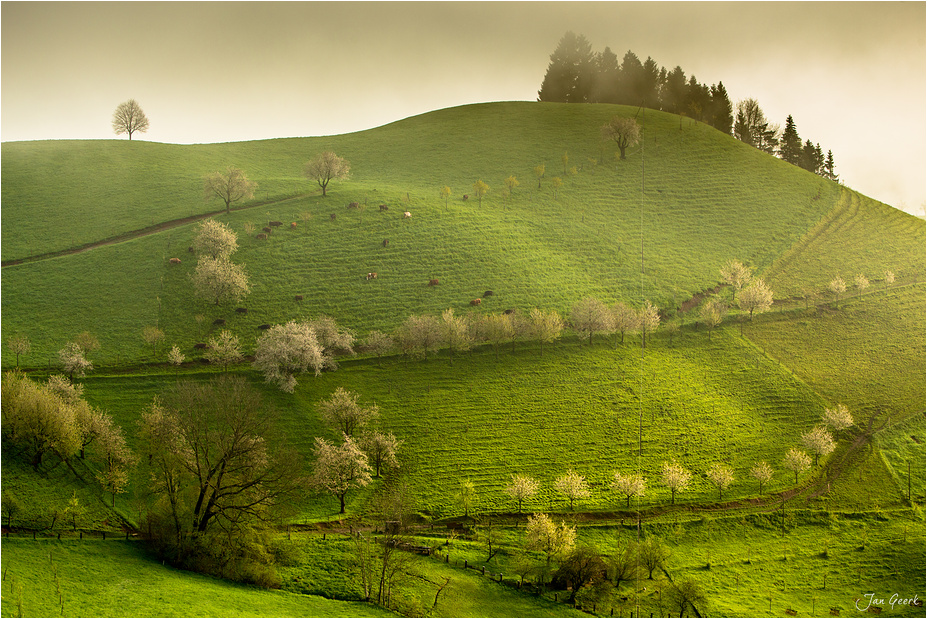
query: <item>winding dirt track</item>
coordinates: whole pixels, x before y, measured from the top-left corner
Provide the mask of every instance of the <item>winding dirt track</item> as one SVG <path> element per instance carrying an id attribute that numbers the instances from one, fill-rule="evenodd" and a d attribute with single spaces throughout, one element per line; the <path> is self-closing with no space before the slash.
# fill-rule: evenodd
<path id="1" fill-rule="evenodd" d="M 100 247 L 123 242 L 150 235 L 225 213 L 225 208 L 219 210 L 177 219 L 165 221 L 141 229 L 125 232 L 108 238 L 67 249 L 1 262 L 0 267 L 8 267 L 70 255 L 79 254 Z M 302 198 L 309 194 L 303 194 L 283 199 L 257 203 L 238 207 L 233 207 L 230 211 L 238 211 L 280 204 Z"/>

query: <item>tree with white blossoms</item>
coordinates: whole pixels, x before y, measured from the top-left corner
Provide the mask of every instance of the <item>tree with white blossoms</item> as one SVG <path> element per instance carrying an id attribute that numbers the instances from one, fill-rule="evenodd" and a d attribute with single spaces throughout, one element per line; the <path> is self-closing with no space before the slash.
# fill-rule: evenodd
<path id="1" fill-rule="evenodd" d="M 504 488 L 505 493 L 517 501 L 518 507 L 518 513 L 521 513 L 524 501 L 536 495 L 540 487 L 540 483 L 529 476 L 513 474 L 511 477 L 511 483 Z"/>
<path id="2" fill-rule="evenodd" d="M 200 222 L 192 247 L 197 254 L 215 259 L 222 257 L 229 257 L 238 250 L 237 234 L 227 225 L 214 219 L 208 219 Z"/>
<path id="3" fill-rule="evenodd" d="M 331 180 L 340 180 L 349 178 L 350 168 L 351 164 L 331 151 L 325 151 L 312 159 L 305 164 L 304 171 L 304 175 L 311 181 L 316 181 L 322 190 L 322 196 L 326 198 L 327 192 L 327 187 Z"/>
<path id="4" fill-rule="evenodd" d="M 625 496 L 627 501 L 626 507 L 630 509 L 630 498 L 643 496 L 646 489 L 646 480 L 642 475 L 638 474 L 625 475 L 617 471 L 613 475 L 613 480 L 611 483 L 611 488 L 619 492 Z"/>
<path id="5" fill-rule="evenodd" d="M 833 428 L 835 432 L 839 432 L 853 425 L 854 423 L 852 415 L 844 404 L 839 404 L 834 408 L 826 408 L 822 416 L 822 420 L 824 424 Z"/>
<path id="6" fill-rule="evenodd" d="M 543 347 L 544 343 L 549 343 L 559 338 L 563 328 L 563 320 L 560 315 L 556 310 L 550 310 L 546 311 L 538 308 L 533 308 L 529 314 L 527 324 L 528 331 L 532 339 L 538 340 L 540 348 L 540 355 L 543 356 Z"/>
<path id="7" fill-rule="evenodd" d="M 744 265 L 740 261 L 731 259 L 720 268 L 720 273 L 724 282 L 730 286 L 732 290 L 732 300 L 740 290 L 751 280 L 753 269 Z"/>
<path id="8" fill-rule="evenodd" d="M 570 321 L 574 330 L 580 333 L 588 333 L 589 343 L 592 346 L 594 334 L 612 331 L 612 317 L 606 305 L 593 297 L 587 297 L 573 304 L 570 313 Z"/>
<path id="9" fill-rule="evenodd" d="M 733 483 L 734 479 L 733 469 L 728 465 L 721 463 L 714 463 L 706 473 L 707 478 L 719 489 L 719 501 L 722 497 L 723 491 Z"/>
<path id="10" fill-rule="evenodd" d="M 526 545 L 529 550 L 545 553 L 547 566 L 549 566 L 552 560 L 559 560 L 569 554 L 574 549 L 576 541 L 576 526 L 570 527 L 561 521 L 559 526 L 548 516 L 544 513 L 529 516 L 526 525 Z"/>
<path id="11" fill-rule="evenodd" d="M 368 350 L 376 355 L 378 362 L 379 366 L 383 355 L 384 355 L 394 348 L 394 343 L 391 337 L 377 330 L 372 330 L 365 341 L 365 345 Z"/>
<path id="12" fill-rule="evenodd" d="M 757 463 L 751 468 L 751 475 L 759 482 L 760 488 L 760 494 L 762 494 L 764 485 L 772 479 L 773 475 L 773 469 L 765 460 Z"/>
<path id="13" fill-rule="evenodd" d="M 816 426 L 806 433 L 802 435 L 801 439 L 803 446 L 815 455 L 814 463 L 817 467 L 819 457 L 828 455 L 835 450 L 835 442 L 830 432 L 823 426 Z"/>
<path id="14" fill-rule="evenodd" d="M 368 486 L 372 479 L 368 457 L 353 438 L 343 434 L 343 443 L 339 445 L 331 443 L 320 437 L 315 438 L 315 451 L 316 461 L 311 480 L 312 485 L 338 498 L 340 502 L 340 513 L 345 513 L 345 497 L 350 490 Z"/>
<path id="15" fill-rule="evenodd" d="M 212 258 L 208 256 L 202 256 L 198 261 L 194 271 L 190 276 L 197 296 L 214 302 L 217 306 L 224 302 L 236 302 L 240 300 L 250 292 L 248 276 L 243 266 L 231 262 L 228 257 Z"/>
<path id="16" fill-rule="evenodd" d="M 323 314 L 314 319 L 308 320 L 307 323 L 314 331 L 318 342 L 321 347 L 325 369 L 335 370 L 338 366 L 334 359 L 335 353 L 355 355 L 353 347 L 356 337 L 355 332 L 351 329 L 339 327 L 335 319 Z"/>
<path id="17" fill-rule="evenodd" d="M 763 313 L 769 310 L 773 303 L 773 293 L 763 279 L 758 278 L 754 280 L 739 293 L 736 298 L 738 305 L 742 311 L 748 311 L 751 322 L 754 314 Z"/>
<path id="18" fill-rule="evenodd" d="M 74 342 L 68 342 L 64 348 L 58 351 L 59 359 L 62 367 L 72 381 L 74 377 L 84 377 L 88 371 L 92 371 L 93 365 L 90 361 L 85 358 L 84 353 L 80 346 Z"/>
<path id="19" fill-rule="evenodd" d="M 691 478 L 691 472 L 674 461 L 672 463 L 664 462 L 662 466 L 662 472 L 663 482 L 671 492 L 671 504 L 674 504 L 676 494 L 683 491 L 688 488 Z"/>
<path id="20" fill-rule="evenodd" d="M 156 357 L 157 346 L 164 340 L 165 336 L 162 330 L 152 325 L 147 325 L 142 332 L 142 339 L 148 344 L 152 346 L 152 358 Z"/>
<path id="21" fill-rule="evenodd" d="M 438 349 L 442 336 L 440 321 L 436 317 L 429 315 L 410 315 L 399 327 L 394 334 L 394 338 L 402 352 L 407 355 L 427 359 L 427 354 Z"/>
<path id="22" fill-rule="evenodd" d="M 168 361 L 173 365 L 179 367 L 183 363 L 185 359 L 185 355 L 181 352 L 179 347 L 175 344 L 168 353 Z"/>
<path id="23" fill-rule="evenodd" d="M 639 329 L 640 315 L 630 306 L 623 302 L 617 302 L 611 309 L 614 332 L 621 334 L 620 343 L 624 344 L 625 334 L 629 332 L 633 332 Z M 616 349 L 619 344 L 616 337 Z"/>
<path id="24" fill-rule="evenodd" d="M 96 440 L 94 446 L 94 452 L 102 465 L 96 474 L 97 478 L 104 490 L 111 493 L 112 501 L 112 507 L 115 508 L 115 499 L 116 495 L 125 491 L 129 481 L 129 472 L 136 464 L 137 458 L 128 446 L 121 427 L 115 424 L 109 415 L 101 414 L 96 431 Z"/>
<path id="25" fill-rule="evenodd" d="M 358 430 L 379 416 L 379 408 L 376 404 L 365 406 L 358 403 L 358 394 L 338 386 L 330 399 L 319 401 L 319 414 L 328 425 L 340 431 L 347 436 L 351 436 Z"/>
<path id="26" fill-rule="evenodd" d="M 31 349 L 31 344 L 28 338 L 24 335 L 18 334 L 7 339 L 7 345 L 11 352 L 16 355 L 16 367 L 18 368 L 20 355 L 24 355 L 29 353 Z"/>
<path id="27" fill-rule="evenodd" d="M 699 317 L 701 321 L 708 329 L 708 336 L 710 342 L 711 340 L 711 335 L 714 328 L 721 324 L 727 312 L 727 308 L 726 304 L 717 299 L 709 299 L 700 307 Z"/>
<path id="28" fill-rule="evenodd" d="M 839 300 L 842 293 L 846 291 L 846 284 L 844 280 L 838 275 L 833 278 L 828 285 L 830 290 L 834 293 L 837 306 L 839 309 Z"/>
<path id="29" fill-rule="evenodd" d="M 890 270 L 886 270 L 884 274 L 884 278 L 886 283 L 886 285 L 890 285 L 894 283 L 895 281 L 895 276 L 894 272 Z"/>
<path id="30" fill-rule="evenodd" d="M 803 451 L 797 448 L 793 447 L 786 454 L 783 461 L 783 466 L 795 474 L 795 483 L 798 484 L 798 475 L 811 467 L 811 458 Z"/>
<path id="31" fill-rule="evenodd" d="M 570 510 L 573 511 L 574 507 L 574 500 L 582 498 L 586 498 L 590 496 L 590 492 L 585 477 L 570 469 L 567 473 L 561 476 L 555 480 L 554 487 L 560 493 L 567 497 L 570 503 Z"/>
<path id="32" fill-rule="evenodd" d="M 452 364 L 455 351 L 464 351 L 469 350 L 471 343 L 471 338 L 467 326 L 467 320 L 463 317 L 455 316 L 452 308 L 448 308 L 443 312 L 441 317 L 442 337 L 444 344 L 448 347 L 450 354 Z"/>
<path id="33" fill-rule="evenodd" d="M 322 349 L 317 340 L 315 332 L 306 322 L 291 321 L 283 325 L 274 325 L 258 338 L 255 351 L 255 358 L 252 366 L 264 374 L 265 382 L 276 384 L 283 391 L 293 393 L 297 382 L 293 374 L 314 370 L 316 375 L 320 374 L 324 364 Z"/>
<path id="34" fill-rule="evenodd" d="M 229 364 L 240 362 L 243 358 L 240 347 L 239 338 L 227 330 L 222 330 L 217 337 L 212 338 L 208 341 L 209 347 L 204 356 L 210 363 L 223 365 L 223 371 L 227 371 Z"/>
<path id="35" fill-rule="evenodd" d="M 373 466 L 375 473 L 373 478 L 380 478 L 380 472 L 383 467 L 395 468 L 399 466 L 399 461 L 397 457 L 397 453 L 403 442 L 395 437 L 392 433 L 383 433 L 376 431 L 364 433 L 360 438 L 360 444 Z"/>
<path id="36" fill-rule="evenodd" d="M 860 273 L 855 276 L 854 281 L 855 285 L 857 289 L 857 297 L 864 292 L 870 285 L 868 278 L 864 274 Z"/>
<path id="37" fill-rule="evenodd" d="M 626 159 L 626 149 L 640 142 L 641 128 L 638 122 L 633 118 L 614 116 L 611 120 L 601 126 L 600 131 L 602 138 L 607 141 L 614 141 L 619 148 L 621 161 Z"/>
<path id="38" fill-rule="evenodd" d="M 648 300 L 643 308 L 639 311 L 639 326 L 642 336 L 642 347 L 646 347 L 647 338 L 648 334 L 655 332 L 659 328 L 660 322 L 659 309 Z"/>

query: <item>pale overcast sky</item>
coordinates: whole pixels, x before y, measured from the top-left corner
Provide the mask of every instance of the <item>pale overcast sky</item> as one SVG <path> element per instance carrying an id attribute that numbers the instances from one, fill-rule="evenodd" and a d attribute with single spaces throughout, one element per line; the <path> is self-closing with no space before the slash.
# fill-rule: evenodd
<path id="1" fill-rule="evenodd" d="M 134 97 L 151 120 L 151 129 L 137 139 L 176 143 L 217 142 L 344 133 L 365 129 L 435 109 L 485 101 L 535 100 L 552 52 L 567 29 L 586 36 L 596 52 L 608 46 L 620 57 L 629 49 L 670 69 L 677 65 L 706 85 L 723 81 L 732 100 L 756 97 L 769 119 L 780 124 L 791 114 L 802 137 L 833 151 L 840 176 L 851 188 L 921 216 L 925 201 L 925 115 L 925 2 L 850 2 L 639 2 L 335 2 L 331 3 L 209 2 L 3 2 L 0 137 L 3 141 L 66 138 L 114 138 L 110 119 L 117 104 Z"/>

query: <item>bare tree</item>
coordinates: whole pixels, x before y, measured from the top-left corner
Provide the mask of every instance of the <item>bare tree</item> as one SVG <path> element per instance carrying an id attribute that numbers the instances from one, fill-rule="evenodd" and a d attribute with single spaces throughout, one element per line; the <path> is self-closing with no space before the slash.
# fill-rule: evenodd
<path id="1" fill-rule="evenodd" d="M 764 485 L 772 479 L 773 475 L 773 469 L 766 461 L 762 461 L 755 464 L 751 469 L 751 475 L 760 483 L 760 494 L 762 494 Z"/>
<path id="2" fill-rule="evenodd" d="M 683 617 L 691 606 L 700 617 L 705 611 L 705 605 L 707 602 L 707 597 L 699 583 L 695 580 L 691 578 L 684 578 L 684 579 L 674 582 L 667 595 L 671 605 L 674 609 L 679 611 L 679 617 Z M 701 614 L 698 608 L 701 607 Z"/>
<path id="3" fill-rule="evenodd" d="M 574 500 L 582 498 L 586 498 L 590 496 L 590 492 L 585 477 L 570 469 L 567 473 L 557 478 L 554 484 L 554 488 L 568 498 L 570 505 L 570 510 L 573 511 L 574 507 Z"/>
<path id="4" fill-rule="evenodd" d="M 670 550 L 667 546 L 663 545 L 659 538 L 653 536 L 649 536 L 636 546 L 640 565 L 648 571 L 648 579 L 653 579 L 653 573 L 657 570 L 663 568 L 670 555 Z"/>
<path id="5" fill-rule="evenodd" d="M 315 449 L 316 461 L 311 480 L 313 485 L 338 498 L 340 502 L 340 513 L 345 513 L 345 499 L 348 492 L 353 489 L 367 486 L 371 481 L 371 469 L 367 456 L 350 436 L 343 434 L 343 442 L 340 446 L 333 444 L 319 437 L 315 437 Z"/>
<path id="6" fill-rule="evenodd" d="M 196 268 L 190 276 L 197 296 L 214 302 L 217 306 L 224 302 L 237 302 L 250 292 L 250 288 L 247 274 L 243 266 L 231 262 L 227 257 L 211 258 L 203 255 L 198 261 Z"/>
<path id="7" fill-rule="evenodd" d="M 611 309 L 613 324 L 616 333 L 620 333 L 621 336 L 620 343 L 623 344 L 626 333 L 635 331 L 640 328 L 640 317 L 634 309 L 624 302 L 617 302 Z M 618 344 L 616 337 L 616 349 Z"/>
<path id="8" fill-rule="evenodd" d="M 208 201 L 217 197 L 225 203 L 226 213 L 230 213 L 230 204 L 245 199 L 250 199 L 254 197 L 254 191 L 257 187 L 257 183 L 249 180 L 241 169 L 229 165 L 224 173 L 217 171 L 204 176 L 204 199 Z"/>
<path id="9" fill-rule="evenodd" d="M 130 141 L 132 138 L 132 134 L 136 132 L 146 132 L 149 128 L 149 121 L 138 103 L 133 98 L 127 101 L 118 105 L 113 115 L 112 124 L 113 129 L 116 135 L 128 134 Z"/>
<path id="10" fill-rule="evenodd" d="M 625 507 L 630 508 L 630 501 L 632 497 L 637 497 L 642 496 L 646 490 L 646 481 L 643 476 L 639 474 L 625 475 L 617 471 L 613 474 L 613 480 L 611 484 L 612 489 L 616 490 L 626 496 L 627 502 Z"/>
<path id="11" fill-rule="evenodd" d="M 811 467 L 811 458 L 803 451 L 793 447 L 786 454 L 783 461 L 783 466 L 795 474 L 795 483 L 798 484 L 798 475 Z"/>
<path id="12" fill-rule="evenodd" d="M 817 426 L 801 436 L 803 446 L 814 454 L 814 463 L 817 467 L 819 456 L 825 456 L 834 451 L 835 447 L 835 442 L 829 431 L 823 426 Z"/>
<path id="13" fill-rule="evenodd" d="M 518 505 L 518 513 L 521 513 L 524 501 L 536 495 L 540 487 L 539 482 L 527 475 L 512 475 L 510 484 L 504 488 L 505 493 L 515 499 Z"/>
<path id="14" fill-rule="evenodd" d="M 691 472 L 674 461 L 671 463 L 664 462 L 662 466 L 662 471 L 663 483 L 671 490 L 671 504 L 674 504 L 676 494 L 683 491 L 688 488 L 691 477 Z"/>
<path id="15" fill-rule="evenodd" d="M 612 119 L 601 127 L 601 134 L 603 139 L 615 142 L 620 150 L 620 159 L 626 159 L 626 149 L 631 146 L 636 145 L 640 140 L 640 126 L 635 119 L 617 116 L 614 116 Z"/>
<path id="16" fill-rule="evenodd" d="M 553 577 L 553 581 L 569 589 L 570 595 L 567 601 L 571 605 L 575 606 L 577 594 L 585 587 L 593 586 L 606 579 L 607 565 L 598 552 L 587 545 L 576 549 L 563 559 Z"/>
<path id="17" fill-rule="evenodd" d="M 347 436 L 352 436 L 355 431 L 365 426 L 379 416 L 379 407 L 375 405 L 363 406 L 357 402 L 359 395 L 338 386 L 329 399 L 320 401 L 319 406 L 319 413 L 324 421 Z"/>
<path id="18" fill-rule="evenodd" d="M 707 478 L 719 489 L 719 501 L 722 497 L 723 491 L 733 483 L 734 479 L 733 469 L 728 465 L 721 463 L 714 463 L 708 470 L 706 474 Z"/>
<path id="19" fill-rule="evenodd" d="M 313 369 L 317 376 L 322 370 L 324 363 L 322 348 L 319 344 L 314 330 L 305 322 L 291 321 L 283 325 L 274 325 L 257 340 L 253 367 L 264 374 L 266 382 L 275 383 L 281 390 L 292 393 L 297 383 L 294 374 Z"/>
<path id="20" fill-rule="evenodd" d="M 227 330 L 222 330 L 218 336 L 209 340 L 209 348 L 204 356 L 210 363 L 223 365 L 223 371 L 227 371 L 228 365 L 241 361 L 243 357 L 241 351 L 239 338 Z"/>
<path id="21" fill-rule="evenodd" d="M 322 188 L 324 198 L 327 194 L 327 187 L 331 180 L 335 179 L 340 180 L 348 178 L 350 171 L 350 164 L 342 158 L 331 151 L 325 151 L 312 159 L 304 166 L 304 175 L 310 180 L 316 181 L 318 185 Z"/>
<path id="22" fill-rule="evenodd" d="M 29 353 L 31 349 L 31 344 L 28 338 L 24 335 L 18 334 L 7 339 L 7 344 L 10 351 L 16 355 L 16 366 L 18 369 L 20 355 L 24 355 Z"/>
<path id="23" fill-rule="evenodd" d="M 237 251 L 238 247 L 236 233 L 227 225 L 214 219 L 206 219 L 200 223 L 192 244 L 193 250 L 199 254 L 215 259 L 222 257 L 227 258 Z"/>
<path id="24" fill-rule="evenodd" d="M 380 478 L 380 469 L 386 467 L 395 468 L 399 466 L 399 461 L 397 457 L 397 453 L 403 441 L 398 439 L 391 433 L 383 433 L 376 431 L 363 434 L 360 439 L 360 445 L 367 455 L 369 460 L 372 464 L 375 472 L 374 478 Z"/>
<path id="25" fill-rule="evenodd" d="M 598 333 L 609 332 L 612 328 L 612 317 L 606 305 L 597 299 L 591 297 L 587 297 L 573 304 L 570 314 L 570 321 L 574 330 L 581 333 L 588 333 L 590 346 L 593 342 L 593 334 Z"/>
<path id="26" fill-rule="evenodd" d="M 142 337 L 144 341 L 152 347 L 152 358 L 156 357 L 157 346 L 164 340 L 165 336 L 162 330 L 152 325 L 147 325 L 142 332 Z"/>

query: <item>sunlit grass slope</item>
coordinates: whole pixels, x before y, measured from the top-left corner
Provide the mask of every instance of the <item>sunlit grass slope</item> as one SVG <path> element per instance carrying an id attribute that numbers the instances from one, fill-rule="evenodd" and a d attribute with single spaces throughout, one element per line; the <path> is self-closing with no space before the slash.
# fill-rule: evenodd
<path id="1" fill-rule="evenodd" d="M 238 584 L 164 566 L 148 553 L 140 542 L 87 540 L 40 540 L 8 538 L 2 541 L 4 579 L 2 616 L 52 617 L 56 616 L 115 617 L 355 617 L 395 616 L 384 609 L 364 603 L 337 601 L 314 595 L 299 595 Z"/>
<path id="2" fill-rule="evenodd" d="M 759 152 L 707 126 L 654 111 L 645 113 L 643 145 L 618 162 L 613 146 L 600 140 L 598 127 L 613 114 L 634 115 L 633 108 L 502 102 L 441 110 L 368 131 L 334 137 L 186 146 L 111 141 L 89 142 L 8 143 L 3 146 L 3 257 L 16 258 L 65 248 L 211 208 L 202 203 L 200 176 L 227 163 L 240 166 L 261 185 L 255 200 L 273 202 L 218 217 L 240 232 L 242 249 L 233 258 L 247 268 L 254 289 L 243 304 L 251 312 L 239 321 L 231 307 L 216 307 L 194 299 L 188 277 L 195 260 L 186 252 L 195 231 L 193 224 L 76 255 L 4 268 L 2 324 L 6 333 L 24 332 L 33 342 L 33 356 L 22 360 L 28 365 L 44 365 L 67 340 L 85 329 L 97 334 L 103 347 L 96 360 L 108 363 L 144 360 L 145 350 L 139 334 L 147 324 L 156 324 L 187 353 L 204 334 L 200 327 L 221 316 L 244 342 L 254 341 L 256 325 L 325 312 L 364 335 L 370 329 L 392 329 L 409 314 L 463 308 L 489 288 L 497 293 L 480 311 L 540 306 L 565 310 L 585 295 L 641 302 L 642 296 L 670 310 L 692 295 L 719 282 L 718 267 L 731 257 L 766 268 L 832 209 L 841 191 L 838 186 Z M 325 199 L 300 174 L 308 157 L 330 147 L 352 163 L 352 179 L 335 185 Z M 243 233 L 247 221 L 260 227 L 274 219 L 299 225 L 276 231 L 263 243 Z M 493 187 L 480 206 L 476 199 L 462 200 L 479 178 Z M 503 180 L 513 174 L 521 181 L 511 196 L 505 196 Z M 438 194 L 444 184 L 454 191 L 446 206 Z M 542 163 L 547 170 L 539 188 L 533 170 Z M 76 201 L 72 209 L 51 198 L 63 194 Z M 550 181 L 555 174 L 565 181 L 555 194 Z M 344 209 L 352 200 L 366 206 L 361 212 Z M 368 270 L 380 273 L 377 282 L 363 281 Z M 184 259 L 181 266 L 167 264 L 170 256 Z M 292 300 L 297 293 L 306 298 L 298 307 Z M 5 349 L 2 364 L 14 361 Z M 639 267 L 643 237 L 644 272 Z M 273 199 L 302 195 L 277 204 Z M 37 204 L 58 205 L 44 212 Z M 427 288 L 432 277 L 442 285 Z"/>

